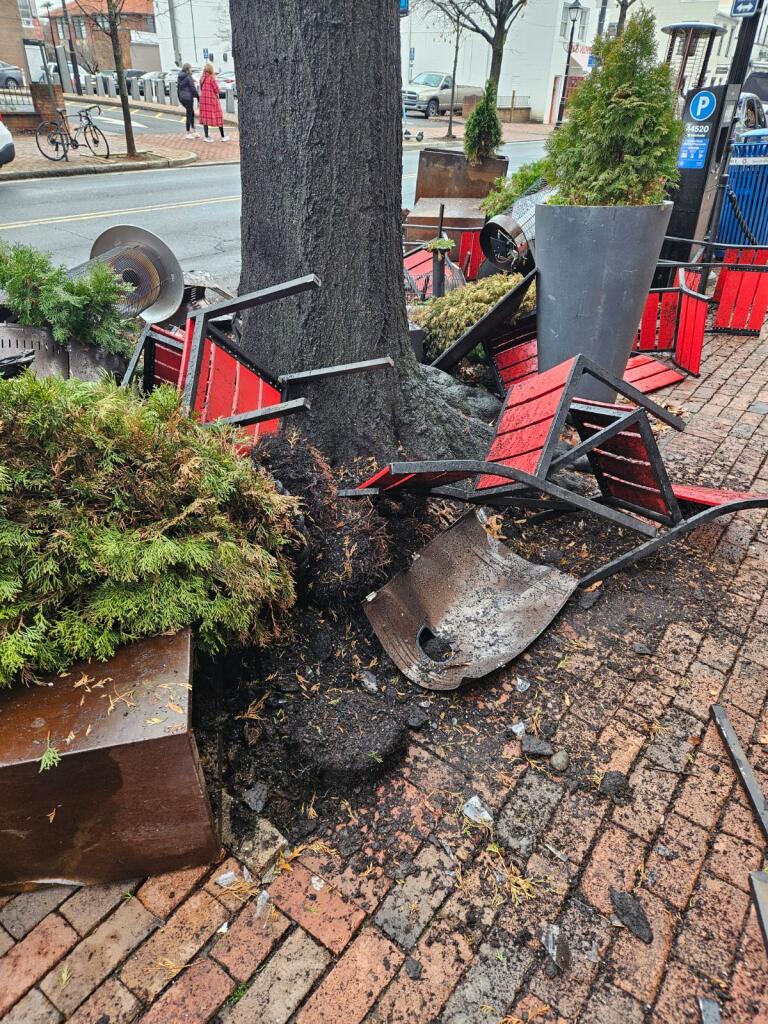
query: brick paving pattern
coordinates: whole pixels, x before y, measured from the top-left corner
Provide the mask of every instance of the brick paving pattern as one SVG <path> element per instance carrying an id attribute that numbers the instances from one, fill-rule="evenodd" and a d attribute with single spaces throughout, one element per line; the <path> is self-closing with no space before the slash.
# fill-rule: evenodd
<path id="1" fill-rule="evenodd" d="M 707 712 L 713 700 L 724 704 L 761 781 L 768 791 L 768 532 L 763 511 L 752 512 L 703 530 L 690 540 L 690 587 L 715 574 L 722 601 L 707 621 L 686 622 L 675 607 L 663 607 L 664 629 L 652 641 L 628 625 L 618 636 L 599 620 L 577 634 L 567 613 L 550 629 L 548 641 L 574 652 L 560 662 L 573 697 L 547 712 L 554 729 L 552 742 L 593 766 L 595 786 L 576 786 L 520 756 L 519 742 L 504 732 L 511 720 L 516 668 L 455 697 L 484 711 L 493 728 L 472 737 L 473 749 L 483 751 L 483 770 L 438 730 L 418 734 L 403 764 L 380 783 L 374 801 L 343 829 L 351 855 L 307 850 L 284 871 L 263 876 L 283 843 L 265 822 L 247 860 L 256 881 L 234 860 L 161 877 L 77 890 L 65 887 L 0 899 L 0 1010 L 4 1024 L 47 1024 L 67 1020 L 80 1024 L 207 1024 L 516 1024 L 692 1024 L 699 1021 L 698 996 L 717 1000 L 726 1024 L 768 1022 L 768 962 L 746 879 L 765 862 L 765 845 Z M 673 477 L 716 485 L 768 490 L 768 336 L 761 339 L 708 338 L 701 378 L 686 380 L 665 396 L 689 420 L 685 434 L 664 434 L 663 444 Z M 614 914 L 611 890 L 633 891 L 653 929 L 651 942 L 640 941 Z M 456 827 L 455 806 L 473 792 L 483 798 L 495 817 L 492 837 Z M 545 958 L 538 935 L 547 924 L 559 925 L 571 961 L 559 974 Z M 609 771 L 626 772 L 630 787 L 625 800 L 609 800 L 596 787 Z M 650 644 L 632 667 L 614 656 L 619 645 Z M 233 870 L 240 883 L 229 893 L 218 881 Z M 608 582 L 602 601 L 620 598 Z M 526 659 L 527 671 L 535 672 L 536 648 Z M 534 886 L 533 898 L 525 899 L 526 879 Z"/>

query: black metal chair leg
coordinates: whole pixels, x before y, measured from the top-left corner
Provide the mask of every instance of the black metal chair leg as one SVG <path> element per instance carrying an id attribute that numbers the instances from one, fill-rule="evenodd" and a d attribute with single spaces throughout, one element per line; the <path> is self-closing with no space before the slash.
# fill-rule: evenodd
<path id="1" fill-rule="evenodd" d="M 768 500 L 764 498 L 753 498 L 729 502 L 722 505 L 707 508 L 635 548 L 584 577 L 579 584 L 580 588 L 585 588 L 616 573 L 657 552 L 663 545 L 676 539 L 719 517 L 751 508 L 768 507 Z"/>

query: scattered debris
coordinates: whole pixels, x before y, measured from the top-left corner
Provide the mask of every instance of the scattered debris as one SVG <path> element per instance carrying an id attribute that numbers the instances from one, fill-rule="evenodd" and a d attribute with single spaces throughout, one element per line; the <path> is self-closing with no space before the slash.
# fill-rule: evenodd
<path id="1" fill-rule="evenodd" d="M 534 757 L 549 757 L 553 755 L 553 747 L 547 740 L 541 739 L 527 734 L 522 737 L 521 744 L 522 753 Z"/>
<path id="2" fill-rule="evenodd" d="M 611 901 L 616 915 L 624 926 L 628 928 L 634 935 L 646 944 L 650 944 L 653 940 L 653 932 L 642 904 L 633 894 L 612 888 L 609 891 Z"/>
<path id="3" fill-rule="evenodd" d="M 417 981 L 421 979 L 423 970 L 421 963 L 413 957 L 407 957 L 405 961 L 405 969 L 409 979 Z"/>
<path id="4" fill-rule="evenodd" d="M 222 888 L 231 888 L 237 881 L 237 874 L 233 871 L 228 871 L 215 879 L 217 885 Z"/>
<path id="5" fill-rule="evenodd" d="M 425 725 L 428 723 L 429 719 L 428 713 L 421 708 L 414 708 L 408 713 L 407 723 L 410 728 L 416 731 L 420 730 Z"/>
<path id="6" fill-rule="evenodd" d="M 653 652 L 646 644 L 640 643 L 633 643 L 632 648 L 634 653 L 640 656 L 652 656 Z"/>
<path id="7" fill-rule="evenodd" d="M 560 927 L 554 924 L 547 924 L 542 931 L 540 938 L 547 955 L 547 960 L 545 964 L 545 971 L 552 977 L 559 972 L 563 972 L 571 966 L 571 956 L 570 949 Z"/>
<path id="8" fill-rule="evenodd" d="M 530 680 L 520 676 L 518 676 L 516 681 L 515 688 L 518 693 L 523 693 L 527 692 L 530 688 L 531 684 Z"/>
<path id="9" fill-rule="evenodd" d="M 578 603 L 581 610 L 588 610 L 591 608 L 600 600 L 601 594 L 601 590 L 596 590 L 592 591 L 583 591 L 579 596 Z"/>
<path id="10" fill-rule="evenodd" d="M 322 891 L 325 887 L 325 883 L 323 879 L 319 876 L 313 875 L 311 879 L 310 883 L 314 891 L 318 892 Z"/>
<path id="11" fill-rule="evenodd" d="M 268 891 L 265 889 L 260 892 L 256 902 L 256 918 L 260 919 L 264 916 L 268 918 L 268 910 L 270 902 L 270 897 Z"/>
<path id="12" fill-rule="evenodd" d="M 721 1018 L 720 1008 L 718 1003 L 711 999 L 703 997 L 699 997 L 698 1002 L 701 1015 L 701 1024 L 720 1024 Z"/>
<path id="13" fill-rule="evenodd" d="M 558 750 L 550 758 L 550 766 L 553 771 L 562 774 L 569 768 L 570 758 L 568 752 L 564 750 Z"/>
<path id="14" fill-rule="evenodd" d="M 256 813 L 261 813 L 266 805 L 269 795 L 269 786 L 263 782 L 257 782 L 250 788 L 243 793 L 243 799 L 249 808 Z"/>
<path id="15" fill-rule="evenodd" d="M 617 803 L 625 803 L 631 798 L 631 787 L 625 774 L 617 771 L 608 771 L 603 775 L 598 788 L 598 792 L 608 796 Z"/>
<path id="16" fill-rule="evenodd" d="M 524 721 L 519 721 L 515 723 L 510 727 L 511 733 L 518 739 L 522 739 L 526 733 L 526 727 Z"/>
<path id="17" fill-rule="evenodd" d="M 365 670 L 360 673 L 360 685 L 363 690 L 370 694 L 379 694 L 379 685 L 377 677 L 371 672 L 367 670 Z"/>
<path id="18" fill-rule="evenodd" d="M 481 825 L 490 827 L 493 823 L 493 816 L 478 796 L 474 794 L 464 805 L 462 811 L 464 816 L 474 823 Z"/>

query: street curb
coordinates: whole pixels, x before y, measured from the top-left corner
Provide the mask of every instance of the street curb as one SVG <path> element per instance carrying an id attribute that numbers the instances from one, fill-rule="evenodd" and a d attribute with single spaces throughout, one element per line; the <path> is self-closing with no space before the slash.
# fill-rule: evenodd
<path id="1" fill-rule="evenodd" d="M 100 96 L 89 96 L 64 93 L 63 97 L 65 101 L 87 105 L 95 105 L 117 107 L 121 107 L 121 101 L 118 97 Z M 177 114 L 181 119 L 184 115 L 184 109 L 181 105 L 148 103 L 142 100 L 138 101 L 129 98 L 129 106 L 150 113 L 162 113 Z M 230 126 L 239 128 L 239 121 L 236 115 L 229 114 L 223 111 L 223 117 L 224 123 Z"/>
<path id="2" fill-rule="evenodd" d="M 109 165 L 88 165 L 80 167 L 57 167 L 28 171 L 12 171 L 0 172 L 0 181 L 29 180 L 86 175 L 113 173 L 120 173 L 130 171 L 165 169 L 186 166 L 199 161 L 197 154 L 189 153 L 183 157 L 161 158 L 138 161 L 122 161 Z"/>

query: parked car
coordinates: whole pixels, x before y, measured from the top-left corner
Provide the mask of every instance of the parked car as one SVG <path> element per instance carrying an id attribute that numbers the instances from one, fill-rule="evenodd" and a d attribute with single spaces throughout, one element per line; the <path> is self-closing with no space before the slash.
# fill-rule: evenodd
<path id="1" fill-rule="evenodd" d="M 745 133 L 755 129 L 766 128 L 766 112 L 760 99 L 755 93 L 742 93 L 737 107 L 733 137 L 736 142 L 741 141 Z"/>
<path id="2" fill-rule="evenodd" d="M 220 97 L 221 99 L 225 98 L 228 92 L 233 92 L 236 99 L 237 95 L 236 78 L 234 72 L 224 72 L 216 76 L 220 87 Z"/>
<path id="3" fill-rule="evenodd" d="M 0 114 L 0 167 L 10 163 L 15 159 L 15 148 L 13 138 L 11 132 L 4 123 Z"/>
<path id="4" fill-rule="evenodd" d="M 23 75 L 21 69 L 4 61 L 0 61 L 0 88 L 20 88 L 23 84 Z"/>
<path id="5" fill-rule="evenodd" d="M 59 74 L 58 65 L 54 60 L 47 64 L 49 76 L 55 81 L 58 80 Z M 81 83 L 85 81 L 86 76 L 90 74 L 84 67 L 78 65 L 78 69 Z M 74 66 L 70 63 L 68 63 L 69 74 L 72 79 L 73 85 L 75 84 L 75 77 Z M 42 84 L 46 84 L 46 78 L 45 71 L 41 71 L 36 83 Z"/>
<path id="6" fill-rule="evenodd" d="M 447 112 L 450 106 L 453 80 L 451 74 L 423 72 L 415 77 L 402 92 L 403 107 L 407 113 L 417 111 L 423 113 L 425 118 L 433 117 Z M 454 111 L 461 111 L 464 100 L 471 95 L 478 95 L 483 91 L 478 87 L 457 85 L 454 94 Z"/>

